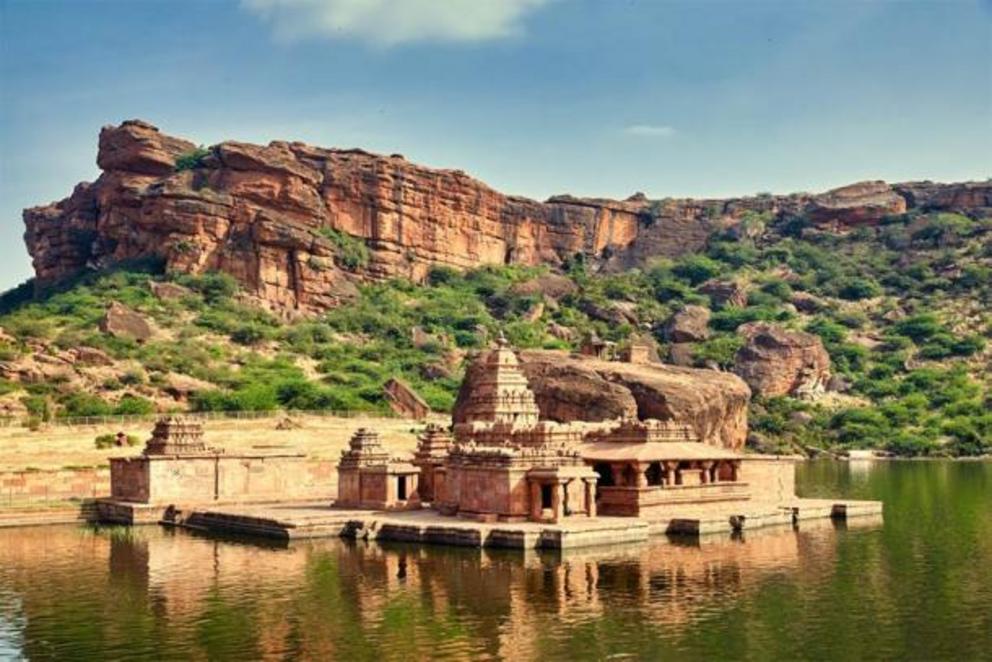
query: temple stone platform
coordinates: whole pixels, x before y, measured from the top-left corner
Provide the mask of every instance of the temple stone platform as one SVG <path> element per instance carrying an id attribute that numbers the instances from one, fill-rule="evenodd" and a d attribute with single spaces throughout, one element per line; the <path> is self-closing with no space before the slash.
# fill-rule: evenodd
<path id="1" fill-rule="evenodd" d="M 777 525 L 801 526 L 804 521 L 819 519 L 845 520 L 851 518 L 882 515 L 882 502 L 817 499 L 796 499 L 787 503 L 722 507 L 714 506 L 674 512 L 673 516 L 653 521 L 627 517 L 569 518 L 560 523 L 522 522 L 485 522 L 441 515 L 430 509 L 376 511 L 338 508 L 322 503 L 241 504 L 190 506 L 163 512 L 161 522 L 209 533 L 272 538 L 286 540 L 326 537 L 339 537 L 479 547 L 494 547 L 518 549 L 568 549 L 602 545 L 613 545 L 645 541 L 653 534 L 700 536 L 727 533 Z M 142 517 L 133 520 L 148 522 L 152 513 L 142 510 Z"/>

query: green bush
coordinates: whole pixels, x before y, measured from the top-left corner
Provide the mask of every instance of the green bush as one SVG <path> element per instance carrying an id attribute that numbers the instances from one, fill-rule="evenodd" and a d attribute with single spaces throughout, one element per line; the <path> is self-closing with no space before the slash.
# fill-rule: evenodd
<path id="1" fill-rule="evenodd" d="M 946 332 L 943 326 L 934 314 L 930 313 L 921 313 L 902 319 L 895 323 L 892 329 L 894 333 L 911 339 L 918 344 L 936 336 L 940 334 L 945 334 Z"/>
<path id="2" fill-rule="evenodd" d="M 685 257 L 676 262 L 672 269 L 673 274 L 693 285 L 697 285 L 705 281 L 715 277 L 721 273 L 722 267 L 720 263 L 704 255 L 696 254 Z"/>
<path id="3" fill-rule="evenodd" d="M 28 413 L 32 418 L 36 418 L 42 421 L 47 421 L 51 420 L 52 415 L 50 403 L 48 397 L 41 395 L 29 395 L 21 398 L 21 401 Z"/>
<path id="4" fill-rule="evenodd" d="M 744 339 L 737 335 L 720 335 L 696 344 L 693 348 L 693 358 L 696 365 L 701 366 L 710 361 L 714 362 L 722 368 L 728 369 L 733 366 L 737 351 L 743 346 Z"/>
<path id="5" fill-rule="evenodd" d="M 84 392 L 76 392 L 69 395 L 61 401 L 62 410 L 58 413 L 60 417 L 91 417 L 106 416 L 113 413 L 113 409 L 110 404 L 98 397 Z"/>
<path id="6" fill-rule="evenodd" d="M 859 300 L 877 297 L 883 292 L 878 283 L 871 279 L 860 277 L 846 277 L 838 281 L 837 286 L 837 295 L 841 298 L 848 300 Z"/>
<path id="7" fill-rule="evenodd" d="M 204 159 L 211 154 L 211 150 L 206 148 L 205 149 L 202 145 L 177 157 L 175 164 L 175 170 L 178 172 L 202 167 L 204 163 Z"/>
<path id="8" fill-rule="evenodd" d="M 130 394 L 126 394 L 119 400 L 114 408 L 113 413 L 117 415 L 145 415 L 154 413 L 156 410 L 154 403 L 147 399 L 142 397 Z"/>
<path id="9" fill-rule="evenodd" d="M 112 433 L 107 433 L 97 436 L 94 441 L 94 444 L 97 449 L 105 449 L 115 447 L 117 444 L 117 435 Z M 135 435 L 128 434 L 125 438 L 127 445 L 132 447 L 141 444 L 141 439 Z"/>
<path id="10" fill-rule="evenodd" d="M 370 259 L 370 253 L 364 240 L 332 228 L 325 227 L 320 229 L 320 234 L 332 242 L 336 249 L 336 258 L 340 265 L 347 270 L 354 271 L 367 265 Z"/>
<path id="11" fill-rule="evenodd" d="M 259 344 L 267 338 L 265 330 L 254 324 L 247 324 L 235 329 L 230 335 L 232 341 L 244 345 L 255 345 Z"/>

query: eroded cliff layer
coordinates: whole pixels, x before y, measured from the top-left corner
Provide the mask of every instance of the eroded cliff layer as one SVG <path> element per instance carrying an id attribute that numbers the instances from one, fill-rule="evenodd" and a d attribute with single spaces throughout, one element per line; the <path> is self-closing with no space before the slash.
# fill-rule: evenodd
<path id="1" fill-rule="evenodd" d="M 400 156 L 379 156 L 359 150 L 322 149 L 300 143 L 274 142 L 264 146 L 228 141 L 199 152 L 192 142 L 164 135 L 149 123 L 133 120 L 101 130 L 97 162 L 103 172 L 95 183 L 80 183 L 66 200 L 24 211 L 25 238 L 39 284 L 47 284 L 89 268 L 100 268 L 122 260 L 153 256 L 163 258 L 167 268 L 194 273 L 217 269 L 232 274 L 260 301 L 274 308 L 316 310 L 333 306 L 353 295 L 358 280 L 398 276 L 420 281 L 434 264 L 465 268 L 488 264 L 557 264 L 579 253 L 599 267 L 629 267 L 657 255 L 672 256 L 701 248 L 712 231 L 729 227 L 748 210 L 784 214 L 806 212 L 823 224 L 866 224 L 913 206 L 945 208 L 992 206 L 992 185 L 985 183 L 954 185 L 865 183 L 815 196 L 765 196 L 727 200 L 649 200 L 640 194 L 623 201 L 555 196 L 544 203 L 502 194 L 458 170 L 439 170 L 411 164 Z M 341 242 L 349 236 L 365 245 L 361 260 L 342 259 Z"/>

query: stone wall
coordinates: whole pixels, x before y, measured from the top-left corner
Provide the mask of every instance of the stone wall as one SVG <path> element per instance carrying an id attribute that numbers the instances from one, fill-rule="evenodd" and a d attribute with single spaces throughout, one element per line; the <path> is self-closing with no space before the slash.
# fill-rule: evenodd
<path id="1" fill-rule="evenodd" d="M 81 469 L 63 469 L 47 471 L 20 471 L 0 472 L 0 509 L 25 505 L 72 500 L 90 499 L 110 494 L 110 471 L 108 467 Z"/>
<path id="2" fill-rule="evenodd" d="M 0 472 L 0 511 L 7 508 L 72 500 L 91 499 L 111 495 L 111 471 L 109 467 L 83 469 L 64 469 L 48 471 L 20 471 Z M 303 499 L 333 499 L 337 493 L 337 481 L 336 462 L 323 460 L 305 460 L 302 464 L 302 478 L 294 489 L 293 496 Z M 243 480 L 245 475 L 233 470 L 229 478 L 234 484 L 239 479 Z"/>
<path id="3" fill-rule="evenodd" d="M 763 502 L 773 502 L 777 503 L 790 502 L 796 498 L 795 487 L 795 470 L 798 459 L 793 457 L 781 456 L 761 456 L 747 455 L 743 459 L 740 475 L 740 480 L 749 485 L 752 500 Z"/>

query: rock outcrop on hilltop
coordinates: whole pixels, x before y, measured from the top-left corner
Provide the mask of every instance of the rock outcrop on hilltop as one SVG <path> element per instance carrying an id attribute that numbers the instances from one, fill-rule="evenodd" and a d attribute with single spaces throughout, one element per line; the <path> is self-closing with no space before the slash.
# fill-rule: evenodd
<path id="1" fill-rule="evenodd" d="M 702 441 L 713 445 L 736 449 L 742 448 L 746 438 L 749 389 L 741 379 L 729 373 L 656 364 L 633 364 L 572 355 L 563 352 L 534 350 L 518 352 L 522 371 L 527 377 L 543 418 L 561 421 L 597 421 L 625 417 L 647 419 L 673 420 L 691 425 Z M 453 422 L 461 422 L 464 405 L 480 374 L 480 369 L 470 364 L 454 407 Z"/>
<path id="2" fill-rule="evenodd" d="M 812 197 L 807 210 L 810 218 L 815 224 L 851 226 L 877 224 L 886 216 L 905 213 L 907 206 L 906 199 L 884 181 L 868 181 L 841 187 Z"/>
<path id="3" fill-rule="evenodd" d="M 101 130 L 97 162 L 103 172 L 95 183 L 80 183 L 65 200 L 25 210 L 26 242 L 40 286 L 90 268 L 101 268 L 122 260 L 154 256 L 163 259 L 168 269 L 194 273 L 217 269 L 235 276 L 252 296 L 274 309 L 321 310 L 353 297 L 357 281 L 390 277 L 422 280 L 434 264 L 465 268 L 488 264 L 558 264 L 579 254 L 595 268 L 625 268 L 659 255 L 672 257 L 702 248 L 712 232 L 732 227 L 747 211 L 787 215 L 807 212 L 829 225 L 859 225 L 914 206 L 947 210 L 992 205 L 992 184 L 863 183 L 817 196 L 803 194 L 719 200 L 649 200 L 640 194 L 623 201 L 556 196 L 543 203 L 503 194 L 457 170 L 433 169 L 409 163 L 400 155 L 383 156 L 352 149 L 323 149 L 296 142 L 273 142 L 265 146 L 229 141 L 199 152 L 192 142 L 167 136 L 147 122 L 133 120 Z M 358 245 L 362 259 L 343 255 L 348 241 Z"/>
<path id="4" fill-rule="evenodd" d="M 809 333 L 787 330 L 772 324 L 761 322 L 753 322 L 740 326 L 737 332 L 745 337 L 745 344 L 738 352 L 735 358 L 734 372 L 744 380 L 755 394 L 767 397 L 786 395 L 801 397 L 812 397 L 825 390 L 830 380 L 830 358 L 819 337 Z"/>

